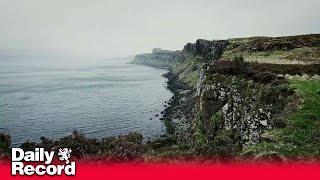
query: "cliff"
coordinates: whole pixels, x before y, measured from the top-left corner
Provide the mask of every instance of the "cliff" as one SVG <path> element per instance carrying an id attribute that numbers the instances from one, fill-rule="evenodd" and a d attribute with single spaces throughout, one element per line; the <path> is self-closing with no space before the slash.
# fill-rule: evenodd
<path id="1" fill-rule="evenodd" d="M 159 48 L 154 48 L 152 52 L 153 53 L 140 54 L 135 56 L 131 63 L 138 64 L 148 65 L 149 66 L 161 68 L 168 68 L 171 64 L 181 60 L 184 59 L 183 54 L 182 55 L 181 51 L 175 51 L 163 50 Z"/>
<path id="2" fill-rule="evenodd" d="M 211 41 L 207 40 L 199 39 L 194 44 L 192 43 L 188 43 L 184 46 L 183 51 L 184 52 L 192 55 L 195 56 L 201 57 L 202 61 L 203 62 L 207 62 L 217 60 L 220 58 L 224 50 L 227 46 L 228 45 L 228 41 L 226 40 L 220 40 L 216 41 L 216 40 Z"/>
<path id="3" fill-rule="evenodd" d="M 132 62 L 159 67 L 166 67 L 191 89 L 195 89 L 191 95 L 195 100 L 192 106 L 192 120 L 184 123 L 188 123 L 189 130 L 182 133 L 189 134 L 188 140 L 193 142 L 189 146 L 196 154 L 207 155 L 214 154 L 232 156 L 237 155 L 272 156 L 280 157 L 299 154 L 299 152 L 291 153 L 287 152 L 289 144 L 288 139 L 284 140 L 278 135 L 290 129 L 294 131 L 297 127 L 291 125 L 294 114 L 300 107 L 303 98 L 293 86 L 292 76 L 298 78 L 303 75 L 306 81 L 313 83 L 316 87 L 320 86 L 318 78 L 320 73 L 320 35 L 303 35 L 287 37 L 258 37 L 211 41 L 200 39 L 193 43 L 186 44 L 182 51 L 173 51 L 179 54 L 170 59 L 170 55 L 164 56 L 159 56 L 155 53 L 144 55 L 137 55 Z M 280 143 L 288 144 L 286 147 L 278 148 Z M 309 134 L 303 138 L 310 139 Z M 269 148 L 261 148 L 267 144 Z M 173 52 L 161 52 L 170 54 Z M 253 63 L 252 57 L 256 57 Z M 320 143 L 313 140 L 312 143 Z M 183 95 L 184 99 L 189 98 Z M 314 116 L 319 117 L 319 113 Z"/>

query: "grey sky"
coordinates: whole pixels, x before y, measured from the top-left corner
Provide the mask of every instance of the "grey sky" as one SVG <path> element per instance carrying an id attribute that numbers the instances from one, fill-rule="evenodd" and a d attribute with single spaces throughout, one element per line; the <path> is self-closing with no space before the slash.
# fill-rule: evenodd
<path id="1" fill-rule="evenodd" d="M 312 33 L 319 33 L 320 27 L 320 0 L 193 0 L 180 1 L 176 0 L 77 0 L 0 0 L 0 54 L 46 54 L 105 57 L 124 56 L 149 51 L 154 47 L 159 47 L 167 49 L 181 49 L 186 42 L 194 42 L 197 38 L 218 39 L 236 37 L 262 35 L 273 36 Z"/>

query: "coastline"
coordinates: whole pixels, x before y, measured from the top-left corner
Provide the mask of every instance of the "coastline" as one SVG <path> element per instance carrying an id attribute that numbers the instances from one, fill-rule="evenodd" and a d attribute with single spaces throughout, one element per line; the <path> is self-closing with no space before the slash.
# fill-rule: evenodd
<path id="1" fill-rule="evenodd" d="M 187 89 L 183 83 L 179 80 L 177 75 L 175 74 L 170 70 L 168 70 L 168 72 L 162 76 L 168 79 L 167 84 L 167 89 L 171 91 L 173 95 L 169 101 L 164 105 L 165 109 L 161 112 L 162 116 L 163 117 L 159 119 L 163 121 L 166 127 L 166 134 L 170 135 L 174 135 L 176 131 L 176 127 L 174 119 L 179 119 L 183 115 L 179 112 L 181 112 L 181 101 L 183 97 L 183 94 L 181 94 L 181 91 L 187 90 Z"/>
<path id="2" fill-rule="evenodd" d="M 177 130 L 180 131 L 179 127 L 186 125 L 192 120 L 193 116 L 193 112 L 195 103 L 194 94 L 196 90 L 194 88 L 190 87 L 183 82 L 179 79 L 179 75 L 173 72 L 172 68 L 170 66 L 160 66 L 152 64 L 136 63 L 132 61 L 128 63 L 131 64 L 146 66 L 158 69 L 163 69 L 168 71 L 164 74 L 162 76 L 167 79 L 166 88 L 173 94 L 171 98 L 167 101 L 165 101 L 164 108 L 160 113 L 160 120 L 163 121 L 166 128 L 166 133 L 162 135 L 162 137 L 171 136 L 177 136 Z"/>
<path id="3" fill-rule="evenodd" d="M 159 66 L 151 64 L 136 63 L 130 62 L 130 64 L 134 64 L 139 65 L 151 67 L 158 69 L 164 69 L 168 71 L 165 74 L 161 75 L 167 79 L 166 87 L 169 91 L 173 93 L 172 97 L 169 100 L 165 102 L 164 106 L 164 110 L 161 111 L 160 116 L 160 120 L 164 123 L 166 130 L 165 134 L 161 135 L 160 139 L 164 138 L 165 141 L 174 139 L 176 141 L 182 141 L 190 138 L 191 132 L 191 122 L 194 117 L 194 113 L 196 101 L 195 97 L 196 89 L 192 87 L 190 87 L 181 80 L 179 78 L 179 74 L 173 72 L 172 68 L 169 66 Z M 148 142 L 153 144 L 153 141 Z M 153 140 L 157 142 L 157 139 Z"/>

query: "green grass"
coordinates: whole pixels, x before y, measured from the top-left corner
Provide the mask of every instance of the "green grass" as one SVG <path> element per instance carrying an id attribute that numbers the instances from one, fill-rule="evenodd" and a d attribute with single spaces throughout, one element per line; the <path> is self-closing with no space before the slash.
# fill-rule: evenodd
<path id="1" fill-rule="evenodd" d="M 304 81 L 300 80 L 291 80 L 290 83 L 291 87 L 295 88 L 297 93 L 303 100 L 302 104 L 297 111 L 290 115 L 288 119 L 288 123 L 287 127 L 281 129 L 277 129 L 271 130 L 266 132 L 265 135 L 272 138 L 274 142 L 262 142 L 258 144 L 244 149 L 244 152 L 251 152 L 255 154 L 274 151 L 278 153 L 287 157 L 314 157 L 320 155 L 320 81 L 312 80 L 308 80 Z"/>
<path id="2" fill-rule="evenodd" d="M 196 60 L 196 58 L 192 57 L 187 57 L 184 61 L 180 62 L 177 62 L 171 66 L 174 73 L 178 74 L 179 75 L 179 79 L 185 83 L 190 87 L 195 87 L 199 79 L 199 70 Z"/>
<path id="3" fill-rule="evenodd" d="M 287 51 L 280 50 L 270 51 L 257 52 L 251 53 L 244 51 L 240 51 L 240 50 L 236 48 L 234 49 L 230 49 L 225 51 L 222 56 L 223 59 L 232 59 L 236 56 L 242 56 L 248 61 L 253 61 L 265 63 L 285 63 L 283 64 L 299 63 L 306 62 L 304 63 L 313 62 L 320 62 L 320 48 L 318 47 L 304 47 L 302 48 L 297 48 Z"/>
<path id="4" fill-rule="evenodd" d="M 199 79 L 199 72 L 197 71 L 193 71 L 186 76 L 185 77 L 183 80 L 185 82 L 191 87 L 195 87 L 195 86 L 197 83 Z"/>

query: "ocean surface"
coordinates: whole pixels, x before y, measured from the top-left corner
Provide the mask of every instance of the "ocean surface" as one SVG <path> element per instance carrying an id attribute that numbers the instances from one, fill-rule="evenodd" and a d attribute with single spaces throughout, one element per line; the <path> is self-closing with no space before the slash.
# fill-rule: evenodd
<path id="1" fill-rule="evenodd" d="M 38 141 L 41 136 L 56 138 L 62 137 L 70 134 L 75 130 L 79 130 L 87 136 L 98 138 L 126 134 L 130 132 L 138 132 L 144 134 L 146 139 L 158 137 L 166 131 L 163 122 L 159 119 L 160 113 L 164 108 L 164 103 L 170 99 L 172 94 L 166 87 L 166 79 L 161 76 L 167 71 L 139 65 L 127 64 L 128 60 L 116 59 L 112 60 L 108 59 L 93 63 L 88 63 L 84 65 L 52 65 L 32 63 L 4 63 L 0 62 L 0 132 L 5 132 L 11 135 L 13 145 L 17 146 L 28 140 Z M 159 113 L 159 117 L 154 116 Z"/>

